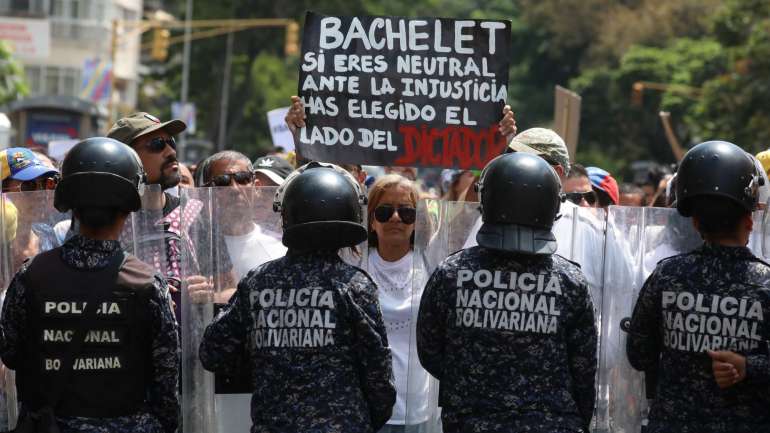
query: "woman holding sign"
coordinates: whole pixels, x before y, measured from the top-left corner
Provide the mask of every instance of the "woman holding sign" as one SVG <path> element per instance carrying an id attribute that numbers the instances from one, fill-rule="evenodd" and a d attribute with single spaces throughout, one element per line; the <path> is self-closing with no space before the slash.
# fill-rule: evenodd
<path id="1" fill-rule="evenodd" d="M 428 423 L 428 374 L 419 363 L 414 353 L 410 360 L 410 349 L 416 346 L 412 323 L 417 317 L 411 306 L 419 304 L 419 292 L 413 291 L 413 244 L 418 192 L 413 182 L 397 174 L 390 174 L 382 177 L 373 184 L 369 192 L 368 209 L 368 235 L 370 250 L 368 256 L 368 270 L 378 289 L 378 296 L 392 353 L 392 360 L 397 396 L 391 418 L 379 433 L 421 432 L 421 425 Z"/>

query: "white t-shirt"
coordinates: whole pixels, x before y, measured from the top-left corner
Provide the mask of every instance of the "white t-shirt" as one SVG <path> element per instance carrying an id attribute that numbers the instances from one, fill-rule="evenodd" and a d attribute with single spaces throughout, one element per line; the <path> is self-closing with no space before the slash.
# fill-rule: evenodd
<path id="1" fill-rule="evenodd" d="M 276 259 L 285 255 L 287 249 L 282 243 L 282 238 L 281 234 L 261 229 L 258 225 L 254 225 L 254 229 L 249 234 L 234 236 L 224 236 L 225 241 L 233 268 L 233 271 L 237 280 L 242 279 L 249 271 L 262 264 L 268 261 Z"/>
<path id="2" fill-rule="evenodd" d="M 224 235 L 226 245 L 233 268 L 233 273 L 237 280 L 241 279 L 252 269 L 268 261 L 276 259 L 286 254 L 287 248 L 281 243 L 282 235 L 262 228 L 255 224 L 253 230 L 245 235 L 231 236 Z M 251 419 L 248 415 L 250 410 L 251 394 L 216 394 L 215 399 L 215 404 L 218 414 L 217 418 L 218 430 L 235 433 L 248 433 L 251 426 Z"/>
<path id="3" fill-rule="evenodd" d="M 425 422 L 428 418 L 428 394 L 429 376 L 419 363 L 416 352 L 416 336 L 413 324 L 416 319 L 422 288 L 413 288 L 413 255 L 412 250 L 402 258 L 394 262 L 388 262 L 381 258 L 376 249 L 371 248 L 368 257 L 368 271 L 378 288 L 378 296 L 386 328 L 387 335 L 392 354 L 393 371 L 397 393 L 396 401 L 388 424 L 403 425 L 413 425 Z M 410 408 L 407 414 L 407 400 Z"/>

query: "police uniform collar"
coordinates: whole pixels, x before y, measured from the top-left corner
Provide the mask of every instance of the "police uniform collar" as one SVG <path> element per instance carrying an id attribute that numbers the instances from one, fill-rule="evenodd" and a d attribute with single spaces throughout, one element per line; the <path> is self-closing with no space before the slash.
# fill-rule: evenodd
<path id="1" fill-rule="evenodd" d="M 533 255 L 550 255 L 555 253 L 557 249 L 557 243 L 554 234 L 549 230 L 514 224 L 501 224 L 484 222 L 476 237 L 477 242 L 480 246 L 491 249 Z"/>
<path id="2" fill-rule="evenodd" d="M 307 249 L 293 248 L 289 248 L 286 254 L 287 256 L 299 258 L 299 257 L 312 256 L 316 257 L 323 256 L 327 256 L 331 257 L 333 256 L 337 256 L 339 250 L 333 249 Z"/>
<path id="3" fill-rule="evenodd" d="M 696 252 L 707 255 L 728 257 L 735 258 L 755 259 L 756 257 L 748 247 L 726 246 L 708 242 L 704 242 L 702 246 L 697 249 Z"/>
<path id="4" fill-rule="evenodd" d="M 116 240 L 96 240 L 77 234 L 68 240 L 62 247 L 62 259 L 70 266 L 79 269 L 100 269 L 105 267 L 110 263 L 110 259 L 117 253 L 122 251 L 120 242 Z"/>
<path id="5" fill-rule="evenodd" d="M 69 239 L 66 243 L 68 246 L 91 250 L 95 251 L 110 252 L 117 250 L 120 246 L 120 242 L 117 240 L 94 240 L 80 234 L 76 234 Z"/>

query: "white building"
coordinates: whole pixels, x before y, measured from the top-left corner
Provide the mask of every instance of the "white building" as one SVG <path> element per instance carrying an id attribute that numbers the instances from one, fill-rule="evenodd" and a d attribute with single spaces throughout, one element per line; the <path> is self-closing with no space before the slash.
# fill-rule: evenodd
<path id="1" fill-rule="evenodd" d="M 79 135 L 84 136 L 93 134 L 103 127 L 108 106 L 104 101 L 98 103 L 81 98 L 81 86 L 84 66 L 87 60 L 99 59 L 109 62 L 111 58 L 113 20 L 135 21 L 142 18 L 142 0 L 0 0 L 0 16 L 10 17 L 47 19 L 50 24 L 50 42 L 49 55 L 44 58 L 19 58 L 25 69 L 31 96 L 5 107 L 10 111 L 17 137 L 16 143 L 30 145 L 30 137 L 35 134 L 34 127 L 46 129 L 46 117 L 32 123 L 31 113 L 42 111 L 49 120 L 53 116 L 80 111 L 80 119 L 52 119 L 51 124 L 80 124 Z M 123 29 L 117 45 L 113 75 L 115 81 L 113 99 L 114 108 L 126 110 L 135 106 L 137 98 L 140 34 Z M 38 135 L 56 138 L 56 134 L 37 131 Z M 43 145 L 38 140 L 34 140 L 36 145 Z"/>

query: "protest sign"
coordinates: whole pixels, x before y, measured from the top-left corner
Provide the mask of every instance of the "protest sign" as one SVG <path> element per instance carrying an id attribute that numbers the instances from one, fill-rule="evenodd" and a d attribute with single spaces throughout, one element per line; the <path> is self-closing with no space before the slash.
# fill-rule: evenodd
<path id="1" fill-rule="evenodd" d="M 510 53 L 510 21 L 425 18 L 324 16 L 309 12 L 306 17 L 300 70 L 299 93 L 305 105 L 307 117 L 306 127 L 301 129 L 298 146 L 300 155 L 305 158 L 332 162 L 388 166 L 392 165 L 478 169 L 500 154 L 507 144 L 497 130 L 507 96 L 508 64 Z"/>

